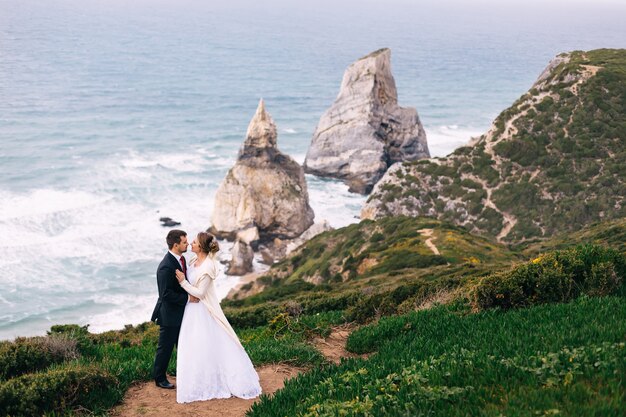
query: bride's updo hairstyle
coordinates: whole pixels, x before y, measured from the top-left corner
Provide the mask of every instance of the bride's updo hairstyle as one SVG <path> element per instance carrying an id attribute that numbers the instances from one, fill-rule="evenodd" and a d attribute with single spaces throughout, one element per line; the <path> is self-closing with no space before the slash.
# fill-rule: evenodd
<path id="1" fill-rule="evenodd" d="M 202 251 L 210 255 L 213 255 L 219 251 L 219 245 L 215 236 L 205 232 L 200 232 L 197 236 L 199 246 Z"/>

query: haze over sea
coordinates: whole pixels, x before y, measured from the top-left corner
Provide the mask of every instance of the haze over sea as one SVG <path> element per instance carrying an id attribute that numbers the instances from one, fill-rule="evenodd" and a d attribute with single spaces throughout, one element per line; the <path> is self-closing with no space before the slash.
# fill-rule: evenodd
<path id="1" fill-rule="evenodd" d="M 381 47 L 390 47 L 400 105 L 416 107 L 427 132 L 431 154 L 441 157 L 488 129 L 493 118 L 525 92 L 554 55 L 568 50 L 626 46 L 625 6 L 619 2 L 526 1 L 522 2 L 383 1 L 297 1 L 63 0 L 0 0 L 0 339 L 42 334 L 53 324 L 88 323 L 94 332 L 147 321 L 157 296 L 154 272 L 165 250 L 165 230 L 157 219 L 167 215 L 183 223 L 180 227 L 193 234 L 209 226 L 215 191 L 235 158 L 259 99 L 263 98 L 279 129 L 278 147 L 302 163 L 318 119 L 336 97 L 345 67 L 362 56 Z M 307 175 L 311 203 L 319 220 L 326 219 L 336 228 L 356 221 L 364 197 L 349 194 L 345 185 Z M 219 282 L 223 295 L 238 279 L 222 275 Z"/>

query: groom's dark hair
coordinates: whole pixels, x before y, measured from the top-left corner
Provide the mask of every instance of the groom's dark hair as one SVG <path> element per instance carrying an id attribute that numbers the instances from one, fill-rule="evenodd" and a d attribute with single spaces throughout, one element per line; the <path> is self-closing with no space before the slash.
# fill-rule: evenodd
<path id="1" fill-rule="evenodd" d="M 167 235 L 166 240 L 168 247 L 168 249 L 172 249 L 173 245 L 176 244 L 180 243 L 181 239 L 181 237 L 186 236 L 187 236 L 186 232 L 176 229 L 172 229 Z"/>

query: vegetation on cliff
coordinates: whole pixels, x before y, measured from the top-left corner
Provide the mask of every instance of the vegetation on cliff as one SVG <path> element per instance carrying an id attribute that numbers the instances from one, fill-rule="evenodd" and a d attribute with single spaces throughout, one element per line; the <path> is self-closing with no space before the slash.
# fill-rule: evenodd
<path id="1" fill-rule="evenodd" d="M 626 166 L 623 162 L 626 158 L 626 50 L 601 49 L 587 52 L 578 51 L 560 55 L 552 62 L 530 90 L 497 117 L 489 132 L 445 158 L 437 158 L 398 165 L 392 168 L 376 187 L 363 212 L 364 217 L 370 218 L 394 215 L 428 216 L 462 225 L 474 232 L 495 237 L 500 241 L 518 243 L 550 237 L 559 232 L 576 230 L 592 222 L 626 217 Z"/>
<path id="2" fill-rule="evenodd" d="M 231 322 L 238 327 L 256 326 L 264 323 L 283 310 L 285 304 L 296 306 L 306 314 L 335 310 L 346 311 L 346 320 L 362 322 L 383 315 L 411 310 L 423 304 L 428 304 L 438 298 L 449 298 L 454 290 L 469 283 L 472 279 L 489 274 L 494 269 L 508 268 L 519 256 L 501 245 L 484 238 L 473 236 L 463 228 L 435 220 L 400 216 L 381 219 L 377 221 L 366 221 L 316 236 L 283 261 L 272 268 L 260 281 L 266 287 L 261 293 L 241 300 L 225 300 L 223 304 Z M 435 253 L 429 244 L 434 245 Z"/>
<path id="3" fill-rule="evenodd" d="M 560 247 L 544 253 L 531 246 L 516 254 L 526 259 L 507 266 L 503 265 L 515 255 L 496 245 L 501 251 L 489 266 L 456 282 L 452 296 L 433 298 L 434 303 L 405 303 L 398 303 L 396 298 L 411 292 L 414 283 L 404 280 L 389 288 L 383 282 L 391 276 L 378 276 L 380 297 L 372 299 L 368 290 L 362 290 L 356 303 L 363 312 L 371 305 L 376 314 L 364 316 L 378 319 L 354 331 L 348 340 L 347 349 L 358 354 L 369 353 L 368 359 L 348 359 L 337 365 L 314 369 L 287 382 L 284 389 L 254 405 L 248 416 L 282 416 L 286 414 L 310 417 L 334 416 L 459 415 L 534 415 L 621 416 L 626 410 L 625 393 L 626 355 L 624 319 L 626 315 L 626 261 L 624 248 L 612 249 L 607 247 L 626 232 L 626 222 L 618 221 L 592 226 L 574 234 L 563 235 L 545 246 Z M 428 269 L 445 268 L 452 272 L 459 266 L 452 264 Z M 358 275 L 351 279 L 357 282 L 366 277 Z M 395 218 L 404 222 L 411 223 L 409 218 Z M 472 271 L 467 263 L 465 272 Z M 380 219 L 381 224 L 392 220 Z M 350 307 L 343 312 L 349 316 Z"/>

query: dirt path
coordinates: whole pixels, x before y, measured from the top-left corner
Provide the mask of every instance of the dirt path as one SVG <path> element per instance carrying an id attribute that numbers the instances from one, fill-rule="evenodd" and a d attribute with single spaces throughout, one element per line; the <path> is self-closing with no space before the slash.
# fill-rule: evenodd
<path id="1" fill-rule="evenodd" d="M 337 326 L 333 328 L 329 337 L 325 339 L 321 338 L 317 338 L 313 340 L 313 345 L 330 361 L 334 363 L 339 363 L 342 357 L 348 358 L 349 357 L 358 357 L 360 356 L 349 352 L 345 349 L 347 339 L 350 333 L 354 330 L 355 326 L 353 325 L 345 325 L 341 326 Z"/>
<path id="2" fill-rule="evenodd" d="M 243 417 L 245 413 L 257 399 L 247 400 L 234 398 L 195 402 L 186 404 L 177 404 L 176 399 L 176 391 L 157 388 L 152 381 L 131 387 L 128 391 L 122 404 L 112 410 L 111 415 L 120 417 L 159 416 L 167 415 L 189 417 L 199 415 L 209 417 Z M 333 328 L 329 337 L 325 339 L 319 338 L 313 340 L 313 344 L 329 361 L 339 364 L 341 357 L 354 357 L 358 356 L 345 350 L 346 341 L 354 326 L 350 325 L 344 325 Z M 302 372 L 303 369 L 286 365 L 279 364 L 259 367 L 257 369 L 264 394 L 272 394 L 284 386 L 284 382 Z M 170 382 L 175 383 L 175 378 L 170 376 Z"/>
<path id="3" fill-rule="evenodd" d="M 595 76 L 598 71 L 603 68 L 599 66 L 585 65 L 580 65 L 583 69 L 582 75 L 578 81 L 573 85 L 569 88 L 572 93 L 578 96 L 580 86 L 584 83 L 588 81 L 591 77 Z"/>
<path id="4" fill-rule="evenodd" d="M 129 389 L 123 403 L 111 411 L 111 415 L 123 417 L 156 416 L 177 416 L 236 417 L 242 417 L 245 413 L 257 399 L 245 400 L 237 398 L 221 399 L 195 402 L 186 404 L 177 404 L 176 399 L 176 390 L 168 390 L 157 388 L 154 383 L 150 382 L 134 386 Z M 269 365 L 257 368 L 262 388 L 264 394 L 272 394 L 284 386 L 284 381 L 300 373 L 303 369 L 282 365 Z M 170 376 L 170 382 L 175 383 L 175 378 Z"/>
<path id="5" fill-rule="evenodd" d="M 461 176 L 462 179 L 469 179 L 479 183 L 487 193 L 484 206 L 491 208 L 499 213 L 503 216 L 503 226 L 501 230 L 496 239 L 499 243 L 507 236 L 511 230 L 517 223 L 517 218 L 511 214 L 503 211 L 498 208 L 492 200 L 492 194 L 498 187 L 493 188 L 488 186 L 486 181 L 472 174 L 463 173 Z"/>
<path id="6" fill-rule="evenodd" d="M 438 249 L 432 241 L 433 239 L 432 234 L 433 236 L 434 230 L 432 229 L 422 229 L 417 231 L 423 236 L 427 238 L 425 242 L 426 246 L 436 255 L 440 255 L 440 253 Z"/>

